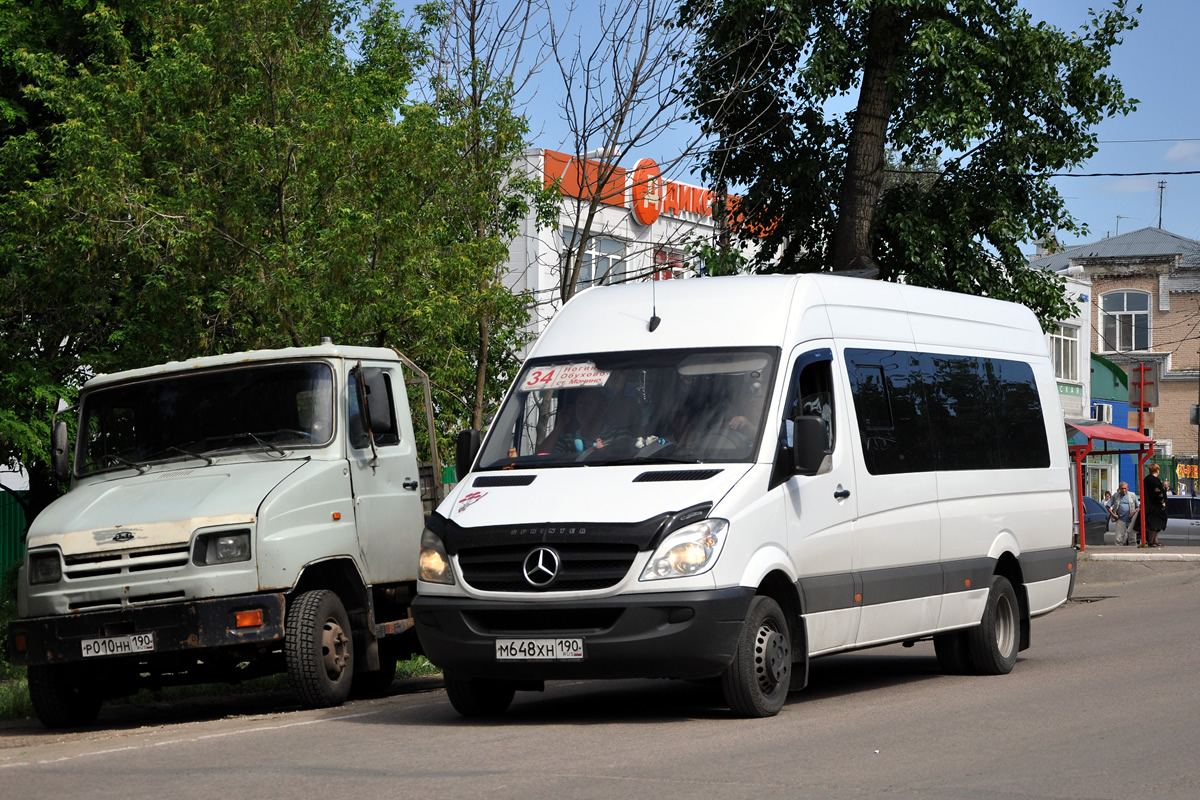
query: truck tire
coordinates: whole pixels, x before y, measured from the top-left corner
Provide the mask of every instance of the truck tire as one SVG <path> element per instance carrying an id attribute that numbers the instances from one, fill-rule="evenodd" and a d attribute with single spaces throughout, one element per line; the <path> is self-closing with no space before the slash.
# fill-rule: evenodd
<path id="1" fill-rule="evenodd" d="M 775 600 L 762 594 L 753 598 L 737 646 L 733 660 L 721 677 L 723 694 L 731 710 L 738 716 L 761 718 L 775 715 L 782 709 L 788 694 L 790 681 L 792 649 L 789 627 L 785 616 Z"/>
<path id="2" fill-rule="evenodd" d="M 290 685 L 306 708 L 323 708 L 341 705 L 348 698 L 354 677 L 354 643 L 348 616 L 337 594 L 329 590 L 314 590 L 301 593 L 290 601 L 287 612 L 284 648 L 286 668 Z"/>
<path id="3" fill-rule="evenodd" d="M 965 631 L 955 631 L 944 634 L 937 634 L 933 637 L 935 652 L 939 666 L 945 673 L 953 675 L 964 675 L 973 673 L 968 650 L 967 635 Z"/>
<path id="4" fill-rule="evenodd" d="M 351 692 L 351 697 L 360 699 L 381 697 L 387 694 L 395 679 L 398 660 L 395 652 L 387 652 L 381 645 L 379 655 L 380 667 L 378 671 L 365 672 L 360 670 L 355 672 L 352 683 Z"/>
<path id="5" fill-rule="evenodd" d="M 449 700 L 457 712 L 466 717 L 492 717 L 501 715 L 508 709 L 515 695 L 515 686 L 510 682 L 491 679 L 464 679 L 456 678 L 447 673 L 444 677 L 444 683 Z"/>
<path id="6" fill-rule="evenodd" d="M 90 724 L 96 719 L 102 703 L 101 694 L 94 686 L 90 686 L 81 665 L 71 664 L 51 664 L 47 665 L 30 665 L 27 669 L 27 679 L 30 697 L 36 715 L 46 728 L 53 729 L 85 726 Z"/>
<path id="7" fill-rule="evenodd" d="M 998 675 L 1010 673 L 1017 660 L 1020 637 L 1019 607 L 1015 591 L 1008 579 L 1000 575 L 994 575 L 980 626 L 966 631 L 969 659 L 972 667 L 979 675 Z"/>

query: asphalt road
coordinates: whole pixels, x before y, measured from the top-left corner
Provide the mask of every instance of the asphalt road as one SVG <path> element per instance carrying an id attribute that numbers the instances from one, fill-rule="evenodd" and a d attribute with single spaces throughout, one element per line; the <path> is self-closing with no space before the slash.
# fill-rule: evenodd
<path id="1" fill-rule="evenodd" d="M 63 734 L 44 732 L 32 722 L 0 725 L 0 798 L 291 798 L 308 796 L 454 798 L 756 798 L 1194 798 L 1200 795 L 1200 772 L 1194 757 L 1200 734 L 1200 695 L 1194 689 L 1200 658 L 1200 571 L 1138 577 L 1098 575 L 1105 583 L 1080 581 L 1074 602 L 1034 622 L 1033 643 L 1008 677 L 959 677 L 940 674 L 929 642 L 815 661 L 809 689 L 793 696 L 779 717 L 763 720 L 731 719 L 713 686 L 645 681 L 555 683 L 543 694 L 521 694 L 501 722 L 465 722 L 450 708 L 436 678 L 395 684 L 393 696 L 325 711 L 298 711 L 286 695 L 105 709 L 100 719 L 108 729 Z"/>

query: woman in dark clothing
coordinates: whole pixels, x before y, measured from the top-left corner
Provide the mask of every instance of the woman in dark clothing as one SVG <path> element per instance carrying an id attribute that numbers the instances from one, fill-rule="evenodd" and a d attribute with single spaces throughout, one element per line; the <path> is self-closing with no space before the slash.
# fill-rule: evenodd
<path id="1" fill-rule="evenodd" d="M 1158 540 L 1158 535 L 1166 526 L 1167 520 L 1166 505 L 1167 491 L 1159 476 L 1159 464 L 1151 463 L 1143 482 L 1144 495 L 1143 500 L 1143 509 L 1146 531 L 1147 547 L 1162 547 Z"/>

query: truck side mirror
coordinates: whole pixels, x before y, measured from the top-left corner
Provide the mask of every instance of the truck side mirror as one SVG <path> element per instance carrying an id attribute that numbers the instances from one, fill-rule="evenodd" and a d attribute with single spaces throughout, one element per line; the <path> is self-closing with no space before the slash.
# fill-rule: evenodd
<path id="1" fill-rule="evenodd" d="M 388 392 L 383 369 L 368 367 L 359 369 L 357 385 L 359 405 L 364 411 L 369 430 L 376 436 L 386 433 L 391 433 L 393 426 Z"/>
<path id="2" fill-rule="evenodd" d="M 816 475 L 825 457 L 831 453 L 828 428 L 822 417 L 801 415 L 794 418 L 793 445 L 793 465 L 795 474 L 808 475 Z"/>
<path id="3" fill-rule="evenodd" d="M 457 480 L 463 480 L 470 470 L 481 445 L 481 435 L 479 430 L 473 428 L 460 431 L 456 440 L 455 467 Z"/>
<path id="4" fill-rule="evenodd" d="M 68 447 L 68 437 L 66 421 L 61 419 L 57 419 L 52 422 L 51 443 L 51 458 L 54 474 L 60 482 L 66 483 L 70 476 L 70 469 Z"/>

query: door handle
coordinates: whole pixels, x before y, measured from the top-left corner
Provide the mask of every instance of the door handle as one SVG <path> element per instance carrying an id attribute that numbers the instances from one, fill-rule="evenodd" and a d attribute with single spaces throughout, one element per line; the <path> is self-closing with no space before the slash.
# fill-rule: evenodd
<path id="1" fill-rule="evenodd" d="M 848 490 L 844 489 L 840 489 L 835 491 L 833 495 L 835 499 L 842 500 L 848 498 L 852 493 Z"/>
<path id="2" fill-rule="evenodd" d="M 412 490 L 414 491 L 418 489 L 419 485 L 418 480 L 407 479 L 402 483 L 402 487 L 407 490 Z"/>

